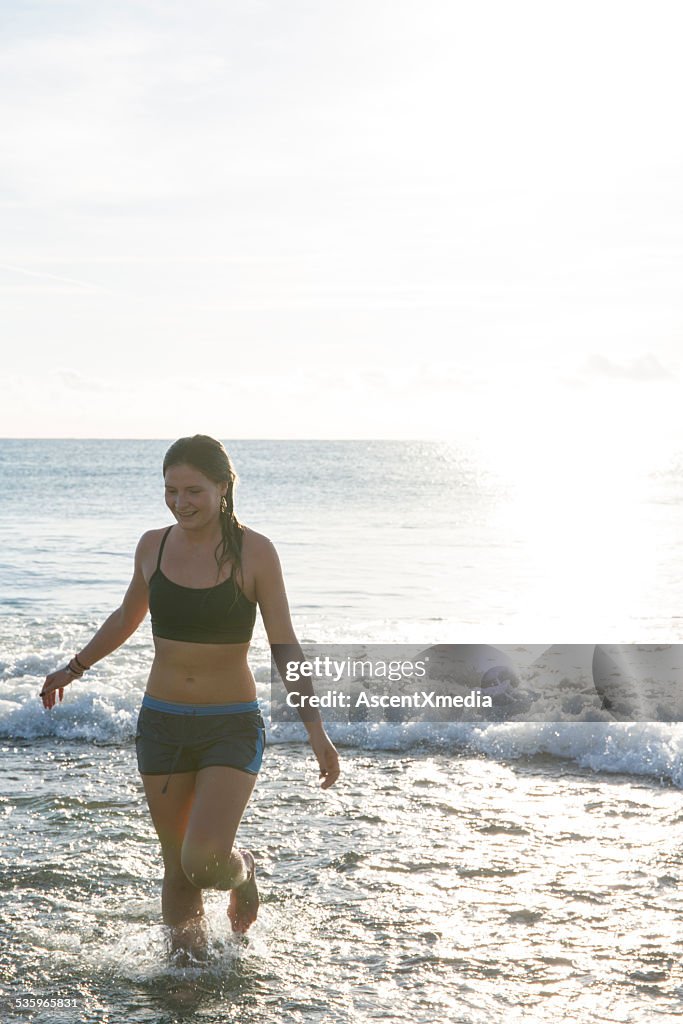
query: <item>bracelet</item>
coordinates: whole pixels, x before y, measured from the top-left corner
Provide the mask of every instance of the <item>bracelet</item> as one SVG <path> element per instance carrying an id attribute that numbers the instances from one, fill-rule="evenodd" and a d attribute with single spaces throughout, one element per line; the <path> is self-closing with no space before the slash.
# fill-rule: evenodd
<path id="1" fill-rule="evenodd" d="M 83 674 L 83 672 L 73 667 L 71 662 L 65 666 L 65 670 L 74 678 L 80 678 Z"/>
<path id="2" fill-rule="evenodd" d="M 83 671 L 89 670 L 91 666 L 84 665 L 80 660 L 76 654 L 73 659 L 78 667 Z"/>

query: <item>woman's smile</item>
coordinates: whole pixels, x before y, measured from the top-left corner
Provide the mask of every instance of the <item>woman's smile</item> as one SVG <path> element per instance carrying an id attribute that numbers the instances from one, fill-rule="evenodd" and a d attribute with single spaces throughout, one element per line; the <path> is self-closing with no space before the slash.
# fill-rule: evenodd
<path id="1" fill-rule="evenodd" d="M 169 467 L 165 474 L 165 499 L 168 507 L 180 525 L 190 525 L 190 521 L 196 518 L 199 520 L 199 527 L 205 527 L 208 520 L 219 519 L 221 491 L 221 485 L 211 480 L 193 467 L 182 464 Z M 187 500 L 191 504 L 184 504 Z"/>

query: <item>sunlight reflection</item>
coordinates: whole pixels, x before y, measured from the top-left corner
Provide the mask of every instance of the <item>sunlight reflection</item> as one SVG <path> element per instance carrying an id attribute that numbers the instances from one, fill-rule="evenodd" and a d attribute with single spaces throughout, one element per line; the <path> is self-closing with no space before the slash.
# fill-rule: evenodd
<path id="1" fill-rule="evenodd" d="M 524 425 L 484 446 L 482 458 L 499 473 L 507 492 L 492 516 L 492 524 L 504 543 L 519 544 L 529 569 L 530 587 L 519 597 L 518 616 L 534 621 L 539 630 L 560 618 L 574 636 L 584 629 L 592 632 L 628 616 L 630 607 L 641 602 L 644 593 L 653 580 L 656 557 L 656 539 L 651 528 L 646 528 L 646 504 L 649 486 L 648 473 L 655 459 L 643 436 L 611 427 L 592 431 L 589 418 L 583 425 L 558 426 L 556 421 L 547 431 L 541 424 L 531 437 Z"/>

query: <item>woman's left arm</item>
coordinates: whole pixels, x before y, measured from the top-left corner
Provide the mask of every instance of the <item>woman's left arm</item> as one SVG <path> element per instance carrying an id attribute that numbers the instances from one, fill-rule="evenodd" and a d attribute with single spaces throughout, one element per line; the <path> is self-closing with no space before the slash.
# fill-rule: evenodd
<path id="1" fill-rule="evenodd" d="M 280 561 L 276 549 L 270 540 L 251 531 L 251 564 L 253 565 L 257 600 L 273 655 L 284 684 L 285 680 L 282 666 L 289 661 L 306 661 L 305 656 L 299 644 L 293 628 Z M 322 789 L 327 789 L 335 783 L 340 773 L 338 752 L 326 733 L 320 714 L 316 709 L 307 707 L 304 712 L 299 712 L 308 733 L 310 743 L 319 765 Z M 310 680 L 302 680 L 298 686 L 299 690 L 309 689 L 313 692 Z"/>

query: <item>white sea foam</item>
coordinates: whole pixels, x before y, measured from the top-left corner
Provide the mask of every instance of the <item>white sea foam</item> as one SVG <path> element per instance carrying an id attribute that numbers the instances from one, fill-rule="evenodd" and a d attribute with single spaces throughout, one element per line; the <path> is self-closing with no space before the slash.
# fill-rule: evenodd
<path id="1" fill-rule="evenodd" d="M 516 760 L 544 754 L 599 772 L 626 773 L 664 780 L 683 788 L 683 725 L 660 723 L 587 722 L 461 723 L 407 722 L 397 723 L 377 722 L 329 723 L 327 728 L 332 740 L 340 746 L 411 753 L 416 756 L 429 749 L 455 753 L 471 751 L 500 760 Z M 36 694 L 39 680 L 23 677 L 15 682 L 11 693 L 0 702 L 0 739 L 7 743 L 46 737 L 103 744 L 129 744 L 133 741 L 141 694 L 137 689 L 123 693 L 113 685 L 71 691 L 51 710 L 46 712 Z M 261 682 L 259 696 L 267 726 L 268 744 L 288 744 L 306 742 L 306 733 L 299 723 L 269 722 L 269 689 Z"/>

